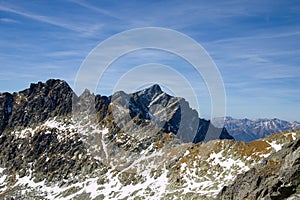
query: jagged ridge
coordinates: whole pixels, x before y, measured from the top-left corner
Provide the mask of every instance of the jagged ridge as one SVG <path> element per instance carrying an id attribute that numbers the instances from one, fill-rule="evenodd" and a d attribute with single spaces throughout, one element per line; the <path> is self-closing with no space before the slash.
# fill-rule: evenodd
<path id="1" fill-rule="evenodd" d="M 159 131 L 177 134 L 180 139 L 184 142 L 197 142 L 202 141 L 206 138 L 211 139 L 233 139 L 225 129 L 219 129 L 214 127 L 209 121 L 198 118 L 198 113 L 189 107 L 188 103 L 182 98 L 173 97 L 163 92 L 157 84 L 142 91 L 131 94 L 127 94 L 123 92 L 118 92 L 109 97 L 98 95 L 94 95 L 86 91 L 78 98 L 66 82 L 61 80 L 50 79 L 45 83 L 40 82 L 36 84 L 31 84 L 29 88 L 17 93 L 10 94 L 6 93 L 0 94 L 0 106 L 1 104 L 0 116 L 3 120 L 0 125 L 1 132 L 7 129 L 12 129 L 18 126 L 25 127 L 29 125 L 42 122 L 51 117 L 59 116 L 70 115 L 72 111 L 72 103 L 76 106 L 80 105 L 82 110 L 86 110 L 82 101 L 91 100 L 99 122 L 105 119 L 105 123 L 112 120 L 115 122 L 108 122 L 113 123 L 117 126 L 123 123 L 127 123 L 131 122 L 131 126 L 135 125 L 139 129 L 146 120 L 155 120 L 154 118 L 162 121 L 155 123 L 161 126 Z M 130 117 L 127 122 L 123 115 L 119 116 L 119 121 L 116 119 L 119 111 L 114 111 L 112 107 L 112 102 L 123 109 L 127 109 Z M 221 133 L 218 135 L 214 136 L 213 133 Z M 166 116 L 161 116 L 162 112 Z M 125 127 L 116 127 L 120 129 Z M 113 133 L 116 134 L 116 129 Z"/>

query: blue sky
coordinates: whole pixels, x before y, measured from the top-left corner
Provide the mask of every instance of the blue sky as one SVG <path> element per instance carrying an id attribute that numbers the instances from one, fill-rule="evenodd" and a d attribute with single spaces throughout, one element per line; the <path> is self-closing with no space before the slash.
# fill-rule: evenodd
<path id="1" fill-rule="evenodd" d="M 300 100 L 300 2 L 296 0 L 250 1 L 235 0 L 223 1 L 92 1 L 77 0 L 7 1 L 0 0 L 0 91 L 18 91 L 28 87 L 31 82 L 44 81 L 50 78 L 58 78 L 66 80 L 69 84 L 73 84 L 77 72 L 88 53 L 102 41 L 115 34 L 130 29 L 151 26 L 169 28 L 183 33 L 191 37 L 204 47 L 217 66 L 223 79 L 227 97 L 227 115 L 239 118 L 277 118 L 300 121 L 299 115 Z M 194 76 L 193 72 L 186 62 L 169 53 L 150 50 L 145 50 L 132 55 L 122 57 L 113 64 L 105 79 L 106 85 L 100 85 L 97 92 L 104 94 L 110 94 L 109 85 L 113 85 L 118 78 L 131 67 L 153 62 L 172 66 L 185 75 L 192 84 L 198 83 L 197 91 L 201 116 L 209 118 L 210 110 L 210 97 L 201 78 Z"/>

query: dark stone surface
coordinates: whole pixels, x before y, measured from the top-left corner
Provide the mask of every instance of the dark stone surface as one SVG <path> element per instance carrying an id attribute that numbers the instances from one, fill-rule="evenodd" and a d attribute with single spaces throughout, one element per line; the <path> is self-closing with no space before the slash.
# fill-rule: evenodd
<path id="1" fill-rule="evenodd" d="M 239 174 L 232 185 L 224 187 L 216 199 L 229 200 L 236 200 L 243 199 L 256 200 L 254 199 L 279 200 L 284 199 L 289 197 L 293 197 L 293 195 L 300 192 L 300 139 L 298 139 L 293 142 L 285 146 L 279 151 L 264 159 L 262 163 L 256 167 L 251 169 L 244 174 Z"/>
<path id="2" fill-rule="evenodd" d="M 20 92 L 11 94 L 7 93 L 0 94 L 0 116 L 1 120 L 0 125 L 0 131 L 3 132 L 6 128 L 11 130 L 19 126 L 24 127 L 28 126 L 28 125 L 42 122 L 51 117 L 57 116 L 61 116 L 70 114 L 72 109 L 72 99 L 74 94 L 72 90 L 66 82 L 61 80 L 50 79 L 45 83 L 39 82 L 36 84 L 31 84 L 29 88 L 24 90 Z"/>
<path id="3" fill-rule="evenodd" d="M 123 92 L 118 92 L 108 98 L 115 104 L 122 107 L 129 112 L 130 118 L 125 124 L 132 120 L 136 121 L 136 126 L 143 126 L 146 120 L 150 120 L 155 121 L 158 126 L 161 126 L 161 130 L 157 131 L 158 134 L 161 131 L 167 133 L 174 133 L 184 142 L 192 142 L 197 143 L 201 141 L 207 141 L 215 139 L 234 139 L 227 131 L 225 128 L 218 128 L 212 125 L 209 120 L 199 119 L 197 111 L 189 107 L 189 104 L 183 98 L 173 97 L 163 92 L 158 85 L 154 85 L 151 87 L 132 94 L 127 94 Z M 111 116 L 111 119 L 120 118 L 124 124 L 126 116 L 116 116 L 118 117 Z M 108 100 L 102 107 L 108 108 Z M 120 124 L 118 120 L 115 124 Z"/>
<path id="4" fill-rule="evenodd" d="M 0 135 L 3 132 L 7 125 L 12 112 L 13 102 L 13 95 L 12 95 L 9 93 L 0 93 Z"/>
<path id="5" fill-rule="evenodd" d="M 37 130 L 32 137 L 22 138 L 17 138 L 12 135 L 9 135 L 5 133 L 0 137 L 0 165 L 6 167 L 9 172 L 19 172 L 20 176 L 23 176 L 31 170 L 36 181 L 47 180 L 47 182 L 55 181 L 72 180 L 76 174 L 84 177 L 84 175 L 90 175 L 97 168 L 104 168 L 103 164 L 88 155 L 86 148 L 80 140 L 78 135 L 72 139 L 59 141 L 57 138 L 59 132 L 53 129 L 50 133 L 45 133 L 49 130 Z"/>

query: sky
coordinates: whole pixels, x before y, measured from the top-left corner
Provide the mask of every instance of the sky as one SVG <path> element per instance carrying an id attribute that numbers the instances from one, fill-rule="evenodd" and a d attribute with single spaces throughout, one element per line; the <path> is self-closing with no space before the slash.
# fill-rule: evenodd
<path id="1" fill-rule="evenodd" d="M 32 82 L 45 81 L 51 78 L 59 78 L 67 81 L 72 88 L 78 72 L 86 58 L 97 45 L 114 35 L 134 28 L 157 27 L 175 30 L 190 37 L 202 46 L 215 64 L 222 78 L 226 94 L 226 115 L 238 118 L 278 118 L 291 121 L 300 121 L 299 113 L 300 107 L 300 2 L 296 0 L 238 0 L 218 1 L 214 0 L 206 1 L 120 1 L 54 0 L 50 1 L 42 0 L 24 1 L 0 0 L 0 92 L 15 92 L 27 88 Z M 123 89 L 129 88 L 130 83 L 136 89 L 145 87 L 146 83 L 138 85 L 134 79 L 148 73 L 149 77 L 166 77 L 169 82 L 163 84 L 163 89 L 174 95 L 181 96 L 190 101 L 186 88 L 189 84 L 196 94 L 198 106 L 194 103 L 190 104 L 199 111 L 201 117 L 210 118 L 212 108 L 210 95 L 203 77 L 199 76 L 188 62 L 174 54 L 153 49 L 144 49 L 123 56 L 114 61 L 104 75 L 95 92 L 104 95 L 109 95 L 120 80 L 129 77 Z M 152 70 L 159 64 L 166 66 L 168 70 Z M 178 81 L 176 73 L 183 77 L 183 82 Z M 173 87 L 182 93 L 174 92 Z M 148 63 L 156 63 L 151 67 Z M 152 81 L 160 84 L 159 80 Z"/>

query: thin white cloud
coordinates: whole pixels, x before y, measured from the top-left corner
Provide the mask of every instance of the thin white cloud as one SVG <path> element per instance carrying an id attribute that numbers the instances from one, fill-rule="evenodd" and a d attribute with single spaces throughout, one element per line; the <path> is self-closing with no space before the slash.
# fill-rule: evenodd
<path id="1" fill-rule="evenodd" d="M 15 24 L 16 23 L 21 23 L 19 21 L 9 18 L 0 18 L 0 21 L 3 22 L 7 23 L 11 23 Z"/>
<path id="2" fill-rule="evenodd" d="M 3 11 L 12 13 L 25 17 L 44 23 L 46 23 L 52 25 L 69 30 L 81 33 L 85 36 L 90 36 L 94 35 L 94 33 L 98 32 L 104 26 L 101 24 L 85 25 L 81 24 L 77 24 L 66 22 L 64 22 L 61 18 L 59 19 L 47 17 L 48 16 L 39 15 L 13 8 L 1 5 L 0 6 L 0 10 Z"/>
<path id="3" fill-rule="evenodd" d="M 282 65 L 276 64 L 278 65 L 268 65 L 264 67 L 264 70 L 261 70 L 254 74 L 254 77 L 258 79 L 272 80 L 276 79 L 295 78 L 297 78 L 300 73 L 299 67 L 296 67 L 288 65 Z"/>
<path id="4" fill-rule="evenodd" d="M 53 57 L 67 57 L 74 56 L 78 57 L 84 55 L 85 55 L 87 54 L 80 51 L 76 51 L 68 50 L 66 51 L 55 51 L 47 53 L 46 56 Z"/>
<path id="5" fill-rule="evenodd" d="M 0 74 L 0 80 L 3 81 L 12 81 L 20 79 L 33 78 L 37 78 L 38 76 L 34 74 L 32 74 L 28 72 L 21 72 L 23 73 L 18 72 L 6 71 L 1 71 Z"/>
<path id="6" fill-rule="evenodd" d="M 113 13 L 106 10 L 92 5 L 80 0 L 67 0 L 69 1 L 76 4 L 91 10 L 104 15 L 117 19 L 122 19 L 118 16 L 113 14 Z"/>
<path id="7" fill-rule="evenodd" d="M 298 30 L 296 31 L 290 31 L 278 33 L 275 33 L 273 32 L 269 34 L 261 34 L 246 36 L 238 37 L 234 37 L 217 40 L 210 42 L 212 44 L 221 44 L 235 42 L 243 41 L 254 40 L 268 39 L 285 38 L 283 37 L 299 36 L 300 34 L 300 29 L 298 32 Z"/>

